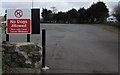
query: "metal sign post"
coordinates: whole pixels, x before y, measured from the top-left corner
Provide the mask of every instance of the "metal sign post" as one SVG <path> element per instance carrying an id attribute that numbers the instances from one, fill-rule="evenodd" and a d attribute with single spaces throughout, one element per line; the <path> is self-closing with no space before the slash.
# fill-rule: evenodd
<path id="1" fill-rule="evenodd" d="M 27 34 L 27 42 L 30 42 L 30 34 Z"/>
<path id="2" fill-rule="evenodd" d="M 6 41 L 9 42 L 9 34 L 6 34 Z"/>

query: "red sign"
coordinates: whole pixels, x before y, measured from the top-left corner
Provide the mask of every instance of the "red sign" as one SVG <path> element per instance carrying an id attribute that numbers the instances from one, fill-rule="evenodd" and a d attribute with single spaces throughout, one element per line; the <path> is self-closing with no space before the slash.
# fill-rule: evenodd
<path id="1" fill-rule="evenodd" d="M 6 32 L 11 33 L 30 33 L 30 19 L 9 19 L 7 20 L 8 28 L 7 26 L 8 30 L 7 28 L 8 31 Z"/>
<path id="2" fill-rule="evenodd" d="M 18 34 L 31 34 L 31 10 L 29 9 L 8 9 L 7 12 L 7 34 L 15 33 Z"/>

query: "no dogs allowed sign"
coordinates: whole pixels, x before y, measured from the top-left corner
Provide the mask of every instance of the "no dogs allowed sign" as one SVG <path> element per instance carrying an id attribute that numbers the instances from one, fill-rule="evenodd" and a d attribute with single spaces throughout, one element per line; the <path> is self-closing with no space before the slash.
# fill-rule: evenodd
<path id="1" fill-rule="evenodd" d="M 8 34 L 13 34 L 11 33 L 18 34 L 31 34 L 31 10 L 29 9 L 8 9 L 7 12 L 7 29 L 6 27 L 7 31 L 6 29 L 7 33 Z"/>

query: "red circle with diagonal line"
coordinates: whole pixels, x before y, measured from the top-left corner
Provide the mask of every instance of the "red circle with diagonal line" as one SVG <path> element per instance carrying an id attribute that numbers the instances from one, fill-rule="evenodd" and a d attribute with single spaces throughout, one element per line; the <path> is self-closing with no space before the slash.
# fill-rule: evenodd
<path id="1" fill-rule="evenodd" d="M 18 18 L 22 17 L 23 15 L 23 11 L 19 9 L 17 9 L 14 13 L 14 15 Z"/>

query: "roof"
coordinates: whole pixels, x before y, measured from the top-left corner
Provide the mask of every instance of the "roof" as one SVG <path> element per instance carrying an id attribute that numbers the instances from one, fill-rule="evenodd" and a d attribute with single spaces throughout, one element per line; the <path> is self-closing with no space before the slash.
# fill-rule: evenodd
<path id="1" fill-rule="evenodd" d="M 107 18 L 117 18 L 115 16 L 111 15 Z"/>

